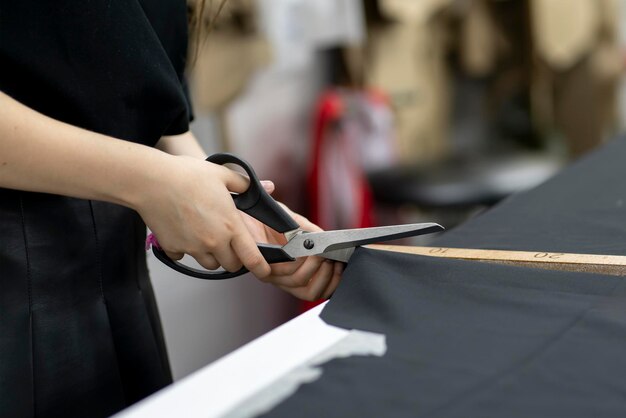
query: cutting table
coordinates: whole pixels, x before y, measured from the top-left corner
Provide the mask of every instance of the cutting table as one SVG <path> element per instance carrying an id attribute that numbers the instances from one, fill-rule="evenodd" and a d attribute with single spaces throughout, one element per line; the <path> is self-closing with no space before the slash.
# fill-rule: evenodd
<path id="1" fill-rule="evenodd" d="M 121 418 L 188 417 L 220 417 L 231 413 L 243 404 L 248 399 L 293 369 L 307 362 L 349 335 L 347 330 L 326 324 L 318 317 L 325 304 L 321 304 L 194 373 L 120 413 L 116 416 Z"/>
<path id="2" fill-rule="evenodd" d="M 591 408 L 606 416 L 623 416 L 626 410 L 622 403 L 626 387 L 619 382 L 626 367 L 619 354 L 626 334 L 625 288 L 620 275 L 608 276 L 602 271 L 575 273 L 564 271 L 542 273 L 541 266 L 522 267 L 498 266 L 493 268 L 475 267 L 474 261 L 445 260 L 435 262 L 422 260 L 420 274 L 432 274 L 420 286 L 433 297 L 416 304 L 420 309 L 429 304 L 447 315 L 447 321 L 438 324 L 436 316 L 420 310 L 410 322 L 392 314 L 376 318 L 376 311 L 389 301 L 373 300 L 364 307 L 342 285 L 331 302 L 333 320 L 345 316 L 343 324 L 357 324 L 353 328 L 370 328 L 365 316 L 372 318 L 373 328 L 406 341 L 428 341 L 425 347 L 415 346 L 418 357 L 408 362 L 437 377 L 451 376 L 449 380 L 426 382 L 430 397 L 421 402 L 429 407 L 423 410 L 438 416 L 456 416 L 458 411 L 499 411 L 510 417 L 514 411 L 558 414 L 566 407 L 583 414 Z M 616 139 L 570 166 L 536 189 L 516 195 L 436 240 L 436 253 L 449 249 L 491 250 L 501 256 L 503 252 L 524 252 L 537 259 L 574 255 L 574 263 L 591 256 L 595 265 L 605 256 L 626 256 L 626 140 Z M 319 317 L 321 306 L 280 327 L 122 413 L 123 417 L 186 416 L 238 416 L 246 411 L 246 402 L 281 377 L 347 338 L 350 333 L 344 329 L 325 324 Z M 319 406 L 328 408 L 309 411 L 309 417 L 324 412 L 345 413 L 341 406 L 369 411 L 367 388 L 352 385 L 338 392 L 324 389 L 341 387 L 337 377 L 351 379 L 350 363 L 334 362 L 325 369 L 322 379 L 287 400 L 273 416 L 289 416 Z M 509 335 L 515 342 L 538 341 L 521 348 L 516 361 L 509 361 L 506 350 L 497 350 L 485 358 L 485 342 L 495 335 L 499 338 Z M 381 292 L 401 299 L 403 292 L 389 287 L 400 281 L 369 278 L 371 286 L 380 286 Z M 377 267 L 377 256 L 371 252 L 359 254 L 360 274 L 366 275 Z M 486 318 L 496 318 L 487 334 L 478 324 L 464 321 L 484 307 Z M 437 304 L 441 284 L 471 284 L 475 277 L 477 285 L 457 294 L 454 286 Z M 417 379 L 411 396 L 396 398 L 390 406 L 411 405 L 424 382 Z M 379 293 L 361 287 L 363 283 L 352 279 L 351 289 L 372 298 Z M 405 338 L 406 324 L 418 327 L 436 321 L 420 330 L 427 334 Z M 452 312 L 463 304 L 449 302 L 469 295 L 470 311 Z M 410 258 L 379 256 L 393 270 L 396 261 L 411 263 Z M 458 344 L 449 344 L 469 326 L 475 332 Z M 489 391 L 476 394 L 473 390 L 481 385 L 481 372 L 489 383 Z M 357 382 L 370 381 L 378 385 L 386 376 L 376 375 Z M 461 326 L 452 337 L 446 334 L 447 324 Z M 517 289 L 522 293 L 503 303 L 509 294 L 507 289 Z M 500 322 L 509 320 L 508 315 L 516 320 L 502 329 Z M 416 409 L 401 410 L 405 415 L 416 416 Z M 535 334 L 535 323 L 543 328 L 544 335 Z M 349 309 L 368 313 L 350 317 Z M 473 355 L 465 364 L 459 353 Z M 358 362 L 366 369 L 372 363 L 362 359 Z M 382 371 L 403 365 L 391 362 Z M 536 388 L 543 388 L 542 396 L 530 393 Z M 435 363 L 457 365 L 437 369 Z M 535 287 L 525 288 L 527 277 Z M 514 406 L 516 399 L 526 399 L 521 405 Z M 400 359 L 411 355 L 411 351 L 401 353 Z M 526 365 L 528 371 L 520 373 L 519 366 Z M 498 309 L 506 310 L 499 321 Z M 540 300 L 542 295 L 548 295 L 543 306 Z M 393 361 L 392 354 L 381 360 Z M 564 344 L 569 338 L 576 344 Z M 526 332 L 528 339 L 519 339 Z"/>

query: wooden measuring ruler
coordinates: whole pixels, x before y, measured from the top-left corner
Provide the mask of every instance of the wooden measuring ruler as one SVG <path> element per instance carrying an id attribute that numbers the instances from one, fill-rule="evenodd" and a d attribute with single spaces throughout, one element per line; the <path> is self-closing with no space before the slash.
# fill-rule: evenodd
<path id="1" fill-rule="evenodd" d="M 626 276 L 626 256 L 565 253 L 517 251 L 473 249 L 388 245 L 381 245 L 375 244 L 366 247 L 378 250 L 400 252 L 426 256 L 459 259 L 522 266 L 545 269 L 604 274 L 618 276 Z"/>

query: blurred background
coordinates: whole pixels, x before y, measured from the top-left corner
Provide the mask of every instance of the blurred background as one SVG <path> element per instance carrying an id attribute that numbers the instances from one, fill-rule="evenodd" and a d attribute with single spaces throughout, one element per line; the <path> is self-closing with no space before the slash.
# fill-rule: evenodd
<path id="1" fill-rule="evenodd" d="M 207 0 L 206 37 L 191 40 L 189 78 L 196 117 L 191 127 L 208 152 L 231 151 L 250 161 L 261 178 L 274 180 L 276 187 L 275 197 L 328 230 L 411 222 L 438 222 L 449 229 L 514 193 L 537 185 L 570 162 L 619 134 L 626 124 L 626 92 L 624 74 L 626 51 L 626 0 L 226 0 Z M 304 306 L 283 293 L 248 276 L 221 282 L 207 282 L 178 275 L 149 258 L 175 379 L 181 378 L 291 318 Z M 428 238 L 410 243 L 428 245 Z"/>

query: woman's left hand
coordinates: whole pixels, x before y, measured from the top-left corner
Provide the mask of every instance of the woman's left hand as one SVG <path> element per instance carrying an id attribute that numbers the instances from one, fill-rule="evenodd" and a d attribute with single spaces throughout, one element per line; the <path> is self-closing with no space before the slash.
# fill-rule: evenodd
<path id="1" fill-rule="evenodd" d="M 344 267 L 343 263 L 316 256 L 298 258 L 293 262 L 271 264 L 271 274 L 260 280 L 273 284 L 298 298 L 310 301 L 329 298 L 338 286 Z M 254 239 L 260 243 L 285 244 L 286 240 L 284 236 L 241 211 L 244 221 Z M 302 216 L 293 212 L 283 204 L 283 206 L 303 230 L 314 232 L 323 230 Z M 272 182 L 262 181 L 264 187 L 270 194 L 275 189 Z"/>

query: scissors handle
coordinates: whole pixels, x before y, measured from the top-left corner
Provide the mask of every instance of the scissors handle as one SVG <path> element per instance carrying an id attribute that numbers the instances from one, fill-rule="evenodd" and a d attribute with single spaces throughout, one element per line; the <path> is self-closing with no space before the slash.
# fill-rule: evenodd
<path id="1" fill-rule="evenodd" d="M 244 160 L 230 153 L 217 153 L 208 157 L 207 161 L 217 164 L 234 164 L 243 168 L 250 180 L 249 188 L 244 193 L 231 195 L 237 208 L 278 232 L 283 233 L 297 229 L 299 225 L 291 217 L 264 189 L 252 167 Z M 169 258 L 165 252 L 154 244 L 152 250 L 156 258 L 171 268 L 179 272 L 195 278 L 214 280 L 222 280 L 237 277 L 249 271 L 244 267 L 235 272 L 202 270 L 190 267 Z M 295 260 L 289 255 L 279 245 L 265 244 L 256 244 L 267 263 L 275 263 Z"/>
<path id="2" fill-rule="evenodd" d="M 201 279 L 214 280 L 220 280 L 232 278 L 240 276 L 248 272 L 247 268 L 243 267 L 239 270 L 235 272 L 221 271 L 211 271 L 198 269 L 191 267 L 185 265 L 168 257 L 166 253 L 161 249 L 153 244 L 152 250 L 156 258 L 172 269 L 189 276 Z M 295 259 L 287 254 L 280 245 L 266 244 L 257 244 L 257 246 L 267 262 L 271 264 L 281 262 L 294 261 Z"/>
<path id="3" fill-rule="evenodd" d="M 252 167 L 244 160 L 230 153 L 217 153 L 208 157 L 207 161 L 220 165 L 229 164 L 234 164 L 239 166 L 244 169 L 250 180 L 250 184 L 247 190 L 241 194 L 233 195 L 234 202 L 237 208 L 251 216 L 280 233 L 291 231 L 299 228 L 299 226 L 287 212 L 266 192 Z"/>

